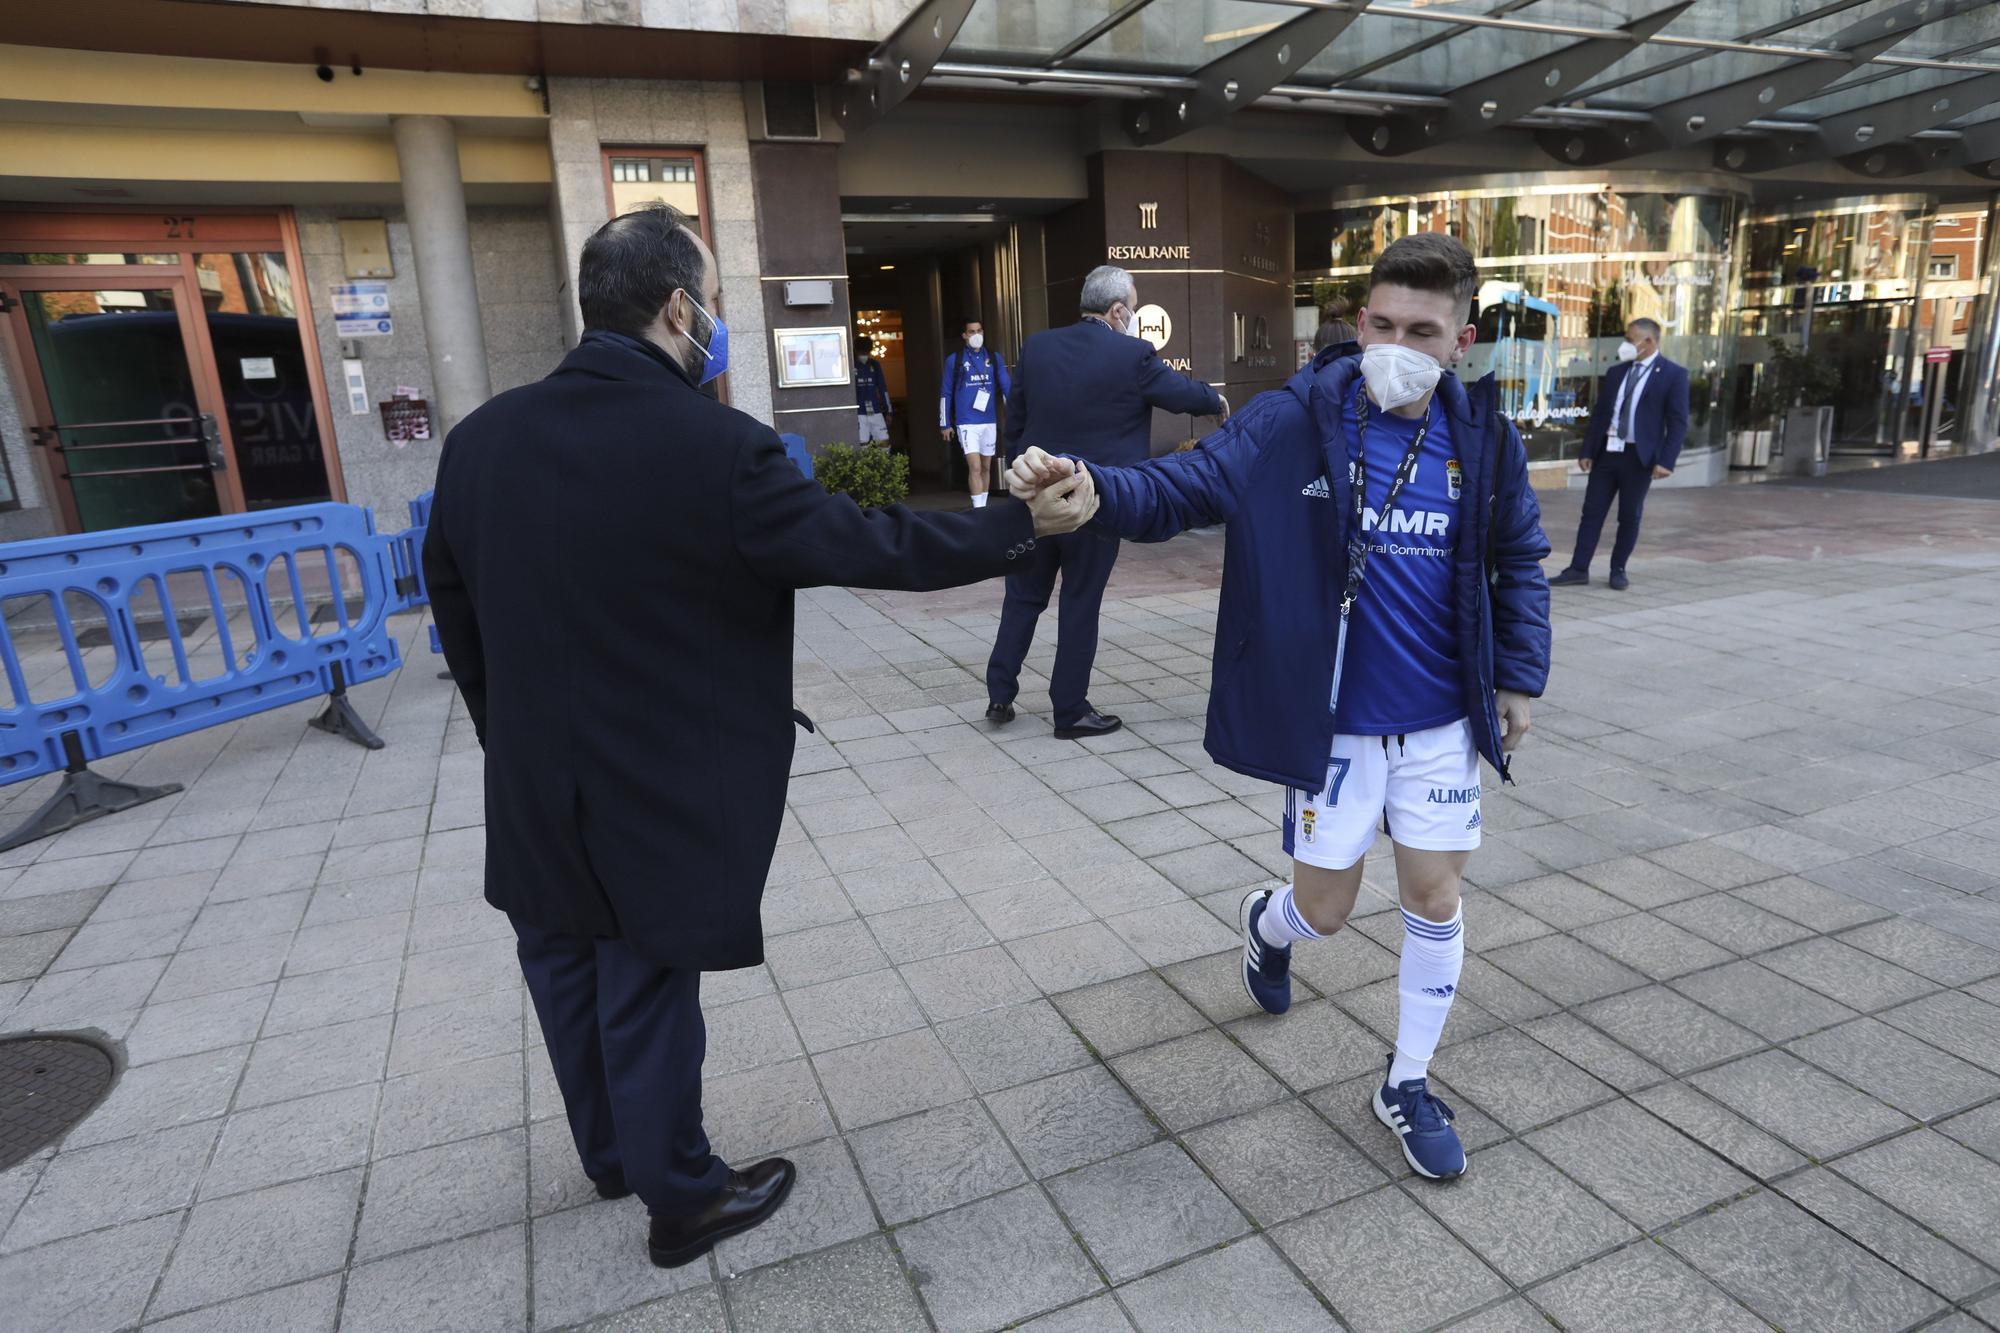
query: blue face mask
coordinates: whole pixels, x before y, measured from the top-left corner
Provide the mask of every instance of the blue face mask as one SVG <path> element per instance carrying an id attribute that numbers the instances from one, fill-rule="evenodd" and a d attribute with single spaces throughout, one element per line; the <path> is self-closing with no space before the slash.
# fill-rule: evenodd
<path id="1" fill-rule="evenodd" d="M 693 343 L 706 359 L 703 371 L 698 378 L 698 385 L 705 386 L 727 371 L 729 342 L 727 325 L 711 314 L 689 294 L 689 303 L 709 321 L 710 329 L 706 347 L 699 342 Z M 690 342 L 694 341 L 690 331 Z"/>

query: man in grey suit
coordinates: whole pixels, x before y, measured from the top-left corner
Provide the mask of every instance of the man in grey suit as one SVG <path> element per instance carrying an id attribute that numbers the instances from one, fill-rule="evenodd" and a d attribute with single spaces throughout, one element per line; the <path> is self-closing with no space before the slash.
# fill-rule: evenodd
<path id="1" fill-rule="evenodd" d="M 1083 282 L 1078 323 L 1033 334 L 1022 347 L 1005 415 L 1011 457 L 1030 446 L 1107 465 L 1131 466 L 1149 458 L 1153 409 L 1193 415 L 1227 416 L 1228 404 L 1213 387 L 1178 372 L 1163 362 L 1139 328 L 1139 298 L 1130 272 L 1107 264 L 1094 269 Z M 1019 673 L 1060 572 L 1062 578 L 1057 647 L 1050 690 L 1056 738 L 1078 739 L 1115 732 L 1122 724 L 1116 716 L 1100 714 L 1088 701 L 1087 689 L 1096 647 L 1100 604 L 1119 549 L 1116 535 L 1087 529 L 1038 542 L 1007 580 L 1000 624 L 988 667 L 989 720 L 1002 724 L 1013 720 Z"/>

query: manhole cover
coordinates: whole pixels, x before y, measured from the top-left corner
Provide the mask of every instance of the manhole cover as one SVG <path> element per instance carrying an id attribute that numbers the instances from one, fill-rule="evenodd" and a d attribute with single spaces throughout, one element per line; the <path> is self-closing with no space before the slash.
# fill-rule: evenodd
<path id="1" fill-rule="evenodd" d="M 116 1068 L 105 1049 L 84 1040 L 48 1037 L 0 1038 L 0 1171 L 9 1168 L 68 1131 L 90 1111 L 110 1088 Z"/>

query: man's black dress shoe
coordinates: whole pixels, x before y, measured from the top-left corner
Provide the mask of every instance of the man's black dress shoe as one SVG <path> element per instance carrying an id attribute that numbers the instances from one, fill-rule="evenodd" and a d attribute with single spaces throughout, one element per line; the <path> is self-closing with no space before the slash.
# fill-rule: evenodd
<path id="1" fill-rule="evenodd" d="M 1625 571 L 1621 569 L 1615 569 L 1610 572 L 1609 579 L 1609 587 L 1613 590 L 1626 590 L 1629 586 L 1629 579 Z"/>
<path id="2" fill-rule="evenodd" d="M 1071 725 L 1055 727 L 1054 736 L 1058 739 L 1080 739 L 1110 734 L 1122 728 L 1122 721 L 1116 715 L 1105 715 L 1092 711 L 1085 714 Z"/>
<path id="3" fill-rule="evenodd" d="M 1015 716 L 1015 710 L 1010 702 L 990 704 L 984 715 L 988 721 L 997 724 L 1003 724 L 1011 722 Z"/>
<path id="4" fill-rule="evenodd" d="M 1589 584 L 1589 576 L 1587 572 L 1570 568 L 1566 568 L 1548 580 L 1550 586 L 1573 586 Z"/>
<path id="5" fill-rule="evenodd" d="M 618 1200 L 631 1196 L 633 1191 L 621 1174 L 594 1181 L 595 1189 L 600 1198 L 607 1200 Z"/>
<path id="6" fill-rule="evenodd" d="M 731 1170 L 729 1181 L 709 1204 L 699 1212 L 682 1217 L 651 1217 L 648 1252 L 654 1265 L 661 1267 L 679 1267 L 705 1254 L 721 1240 L 754 1228 L 772 1215 L 785 1200 L 796 1179 L 795 1164 L 784 1158 L 769 1158 L 741 1171 Z"/>

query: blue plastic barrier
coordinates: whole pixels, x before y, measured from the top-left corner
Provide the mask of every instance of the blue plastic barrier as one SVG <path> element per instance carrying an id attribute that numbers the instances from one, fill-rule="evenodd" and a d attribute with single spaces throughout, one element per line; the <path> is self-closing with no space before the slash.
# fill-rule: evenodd
<path id="1" fill-rule="evenodd" d="M 10 627 L 0 622 L 0 658 L 12 698 L 0 710 L 0 786 L 64 771 L 64 786 L 25 825 L 0 840 L 0 850 L 179 789 L 139 787 L 106 779 L 86 769 L 89 762 L 295 702 L 330 694 L 329 707 L 312 724 L 375 749 L 384 744 L 352 710 L 347 687 L 390 674 L 401 664 L 388 616 L 411 607 L 421 584 L 408 565 L 407 534 L 378 535 L 371 512 L 357 506 L 329 503 L 0 545 L 0 599 L 40 598 L 50 610 L 60 659 L 53 677 L 31 681 Z M 161 629 L 172 669 L 161 675 L 147 664 L 133 599 L 149 594 L 165 617 Z M 82 647 L 71 609 L 80 601 L 106 623 L 110 663 L 85 659 L 107 649 Z M 199 662 L 192 659 L 178 622 L 192 612 L 213 617 L 217 641 Z M 243 643 L 228 620 L 239 589 L 250 638 Z M 331 607 L 331 624 L 310 624 L 310 602 L 322 593 Z M 359 593 L 360 609 L 351 613 L 347 599 Z"/>
<path id="2" fill-rule="evenodd" d="M 782 433 L 780 437 L 787 455 L 799 468 L 807 480 L 814 479 L 814 458 L 803 437 L 794 433 Z"/>
<path id="3" fill-rule="evenodd" d="M 429 525 L 434 491 L 426 491 L 408 503 L 412 527 L 398 535 L 398 541 L 407 551 L 411 574 L 416 583 L 417 592 L 412 601 L 413 606 L 430 605 L 422 568 L 422 552 Z M 429 626 L 429 639 L 432 654 L 442 655 L 443 650 L 435 623 Z M 439 673 L 439 678 L 449 678 L 449 671 Z"/>

